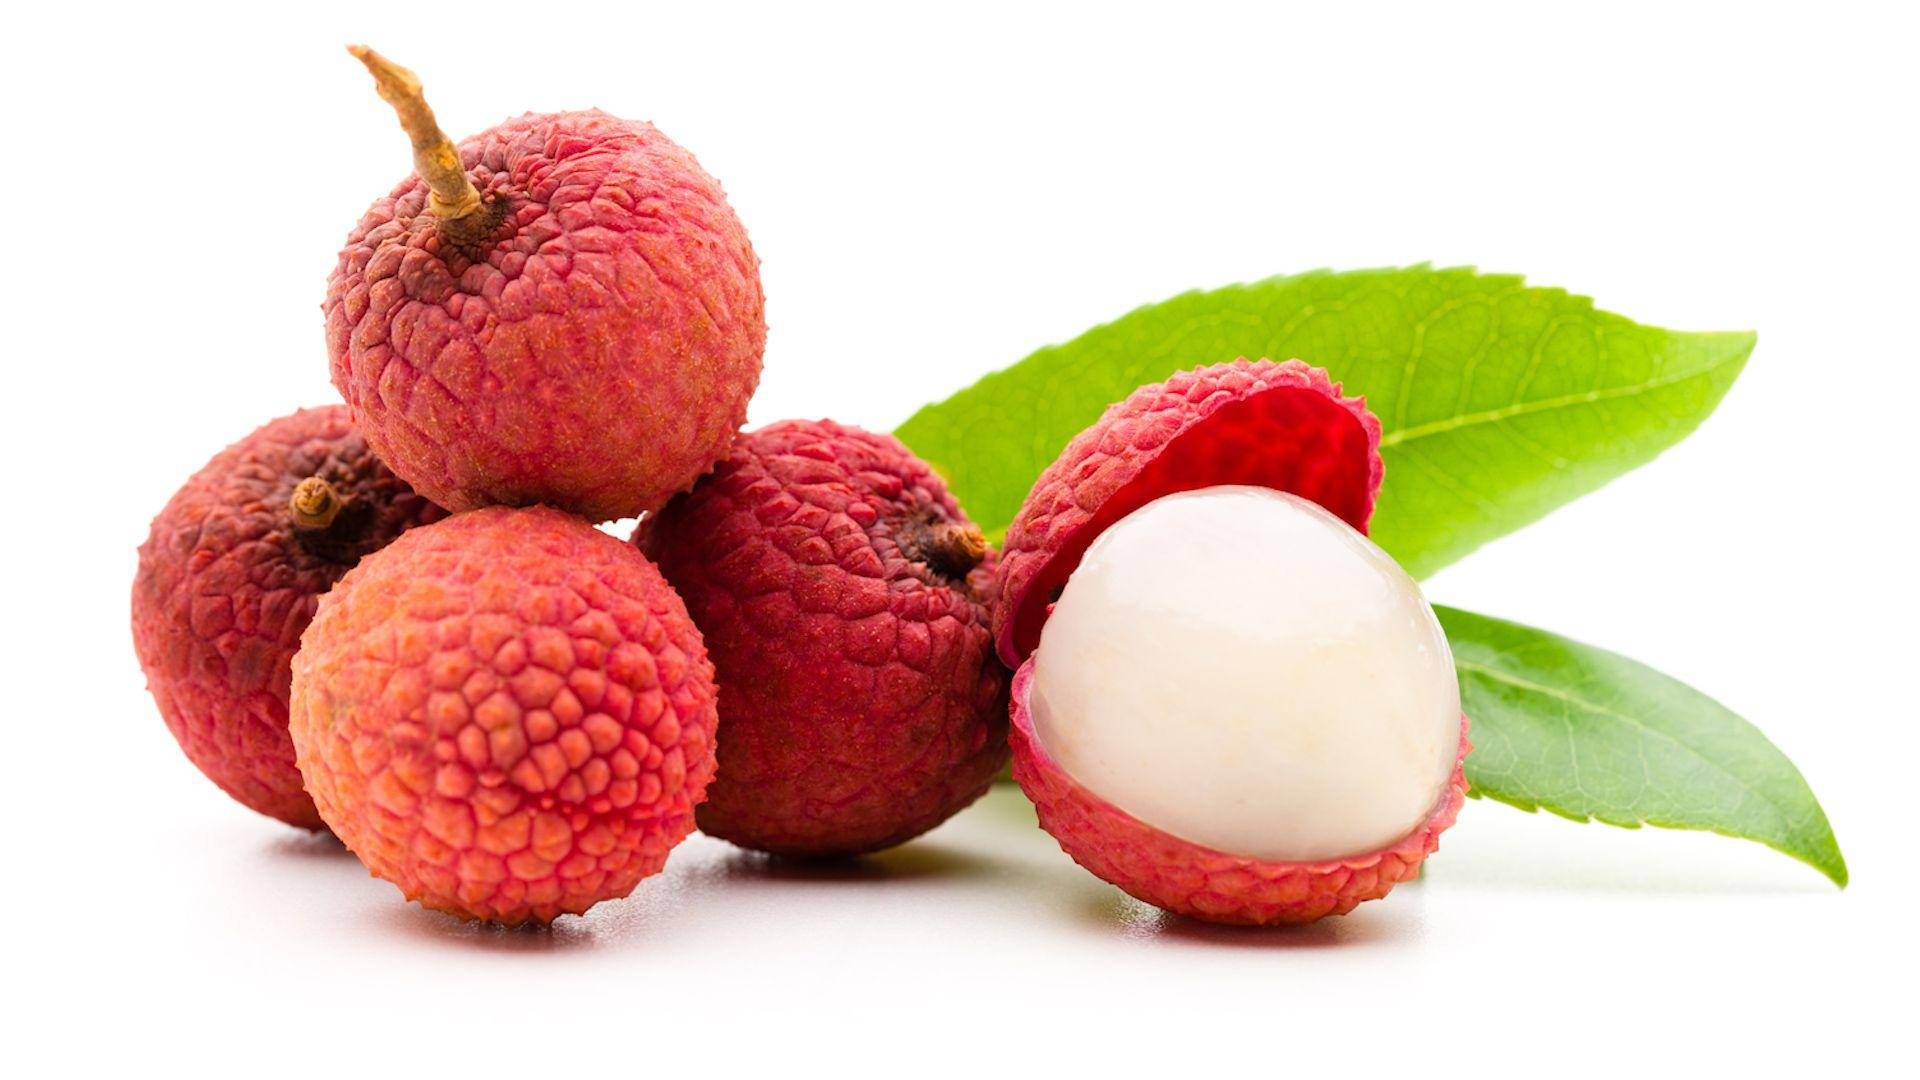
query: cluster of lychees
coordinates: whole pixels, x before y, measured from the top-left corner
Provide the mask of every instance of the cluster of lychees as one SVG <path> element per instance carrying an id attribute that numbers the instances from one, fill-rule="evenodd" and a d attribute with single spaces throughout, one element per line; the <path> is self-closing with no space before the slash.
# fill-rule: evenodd
<path id="1" fill-rule="evenodd" d="M 746 847 L 790 857 L 853 856 L 901 843 L 935 826 L 982 794 L 1010 755 L 1047 828 L 1086 867 L 1157 905 L 1227 922 L 1295 921 L 1346 910 L 1412 874 L 1460 805 L 1463 731 L 1445 694 L 1382 702 L 1332 741 L 1237 724 L 1252 681 L 1326 621 L 1263 606 L 1226 646 L 1198 632 L 1168 646 L 1160 630 L 1191 621 L 1170 608 L 1109 634 L 1155 601 L 1120 541 L 1141 534 L 1153 559 L 1203 533 L 1178 516 L 1253 492 L 1269 501 L 1234 515 L 1223 532 L 1236 544 L 1286 543 L 1317 578 L 1380 597 L 1354 604 L 1346 660 L 1307 662 L 1287 693 L 1433 651 L 1437 628 L 1412 584 L 1361 537 L 1380 479 L 1377 421 L 1305 364 L 1235 361 L 1140 390 L 1087 431 L 1040 480 L 997 559 L 933 471 L 892 438 L 829 422 L 787 421 L 739 435 L 760 370 L 766 329 L 756 255 L 716 182 L 657 129 L 594 111 L 523 115 L 455 145 L 442 134 L 410 71 L 356 48 L 413 141 L 416 169 L 354 227 L 329 281 L 324 310 L 332 377 L 346 402 L 275 419 L 218 455 L 170 500 L 141 549 L 133 597 L 134 644 L 164 718 L 192 762 L 239 802 L 299 827 L 331 830 L 374 872 L 430 908 L 501 922 L 546 921 L 631 892 L 695 826 Z M 1203 669 L 1238 649 L 1268 652 L 1185 696 L 1127 689 L 1187 651 Z M 594 524 L 639 515 L 630 544 Z M 1207 555 L 1174 550 L 1173 565 L 1201 567 Z M 1194 585 L 1160 582 L 1175 608 Z M 1373 674 L 1389 698 L 1408 682 Z M 1190 730 L 1195 712 L 1231 720 Z"/>

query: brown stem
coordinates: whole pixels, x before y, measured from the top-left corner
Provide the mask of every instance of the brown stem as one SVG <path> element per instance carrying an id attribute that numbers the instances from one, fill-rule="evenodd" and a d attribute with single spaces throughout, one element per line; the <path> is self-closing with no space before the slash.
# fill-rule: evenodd
<path id="1" fill-rule="evenodd" d="M 453 226 L 456 234 L 463 232 L 455 223 L 480 222 L 483 200 L 464 170 L 455 144 L 443 133 L 423 95 L 420 81 L 412 71 L 396 64 L 364 45 L 351 45 L 347 50 L 372 72 L 379 95 L 393 107 L 411 141 L 416 172 L 430 186 L 428 208 L 446 227 Z"/>
<path id="2" fill-rule="evenodd" d="M 289 501 L 289 514 L 295 525 L 303 529 L 324 530 L 331 526 L 347 501 L 323 477 L 311 476 L 299 481 Z"/>
<path id="3" fill-rule="evenodd" d="M 912 535 L 912 545 L 918 558 L 939 573 L 951 578 L 965 578 L 985 557 L 988 547 L 985 537 L 976 527 L 944 523 L 926 525 Z"/>

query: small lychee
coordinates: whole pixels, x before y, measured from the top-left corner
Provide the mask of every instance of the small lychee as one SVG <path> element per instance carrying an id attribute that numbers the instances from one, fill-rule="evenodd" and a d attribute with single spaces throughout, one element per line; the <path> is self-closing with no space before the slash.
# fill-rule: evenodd
<path id="1" fill-rule="evenodd" d="M 1007 758 L 1006 670 L 995 660 L 989 621 L 992 560 L 984 540 L 934 473 L 895 439 L 830 422 L 786 421 L 744 435 L 711 475 L 641 523 L 634 539 L 682 594 L 711 651 L 721 691 L 719 774 L 697 816 L 701 830 L 745 847 L 798 858 L 857 855 L 901 843 L 934 827 L 981 795 Z"/>
<path id="2" fill-rule="evenodd" d="M 516 923 L 581 913 L 600 900 L 626 896 L 693 828 L 693 811 L 714 773 L 715 689 L 705 649 L 679 598 L 640 552 L 576 518 L 543 508 L 475 510 L 414 531 L 350 572 L 322 602 L 294 664 L 291 732 L 301 772 L 323 819 L 368 868 L 425 906 L 467 918 Z"/>
<path id="3" fill-rule="evenodd" d="M 172 497 L 154 521 L 139 554 L 131 605 L 135 650 L 163 719 L 191 762 L 220 788 L 244 805 L 292 825 L 315 830 L 325 827 L 301 782 L 288 729 L 290 663 L 321 596 L 360 560 L 410 528 L 445 516 L 382 465 L 351 425 L 346 406 L 308 409 L 271 421 L 215 456 Z"/>
<path id="4" fill-rule="evenodd" d="M 640 514 L 687 487 L 725 453 L 742 422 L 761 369 L 766 331 L 757 257 L 719 185 L 688 153 L 651 126 L 594 110 L 522 115 L 455 145 L 442 133 L 413 73 L 360 46 L 354 48 L 412 140 L 416 172 L 374 203 L 348 237 L 328 284 L 324 313 L 333 380 L 375 451 L 419 491 L 452 510 L 545 503 L 598 521 Z"/>
<path id="5" fill-rule="evenodd" d="M 1014 774 L 1064 851 L 1093 872 L 1153 905 L 1204 919 L 1240 923 L 1300 922 L 1347 911 L 1411 876 L 1455 817 L 1465 792 L 1466 728 L 1446 637 L 1413 579 L 1363 534 L 1380 475 L 1377 421 L 1315 368 L 1241 360 L 1142 388 L 1076 439 L 1040 481 L 1011 529 L 1002 571 L 1001 647 L 1010 662 L 1022 662 L 1012 692 Z"/>

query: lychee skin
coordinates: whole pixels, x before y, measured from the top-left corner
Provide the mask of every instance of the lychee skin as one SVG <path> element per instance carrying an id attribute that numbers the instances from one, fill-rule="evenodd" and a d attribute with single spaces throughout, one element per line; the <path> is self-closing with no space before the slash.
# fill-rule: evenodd
<path id="1" fill-rule="evenodd" d="M 428 187 L 412 175 L 371 207 L 350 235 L 329 281 L 324 311 L 333 379 L 376 452 L 419 491 L 452 510 L 545 503 L 597 521 L 637 515 L 693 484 L 730 446 L 758 380 L 766 333 L 758 259 L 719 186 L 687 152 L 648 125 L 593 111 L 522 115 L 462 142 L 460 158 L 498 227 L 488 242 L 468 249 L 447 241 L 427 207 Z"/>
<path id="2" fill-rule="evenodd" d="M 1057 766 L 1091 791 L 1154 827 L 1197 844 L 1269 861 L 1310 862 L 1349 856 L 1391 844 L 1419 826 L 1440 800 L 1456 763 L 1461 710 L 1457 673 L 1444 631 L 1414 581 L 1385 553 L 1312 501 L 1265 487 L 1211 487 L 1164 496 L 1103 531 L 1086 552 L 1044 625 L 1027 700 L 1036 734 Z"/>
<path id="3" fill-rule="evenodd" d="M 973 528 L 939 478 L 894 438 L 828 422 L 787 421 L 745 434 L 711 476 L 641 523 L 634 539 L 680 591 L 712 650 L 722 692 L 718 777 L 697 817 L 703 831 L 749 848 L 795 857 L 851 856 L 896 845 L 932 828 L 983 794 L 1007 758 L 1006 672 L 993 657 L 989 625 L 991 558 L 976 567 L 985 543 L 964 554 L 948 545 Z"/>
<path id="4" fill-rule="evenodd" d="M 1469 789 L 1460 765 L 1470 749 L 1466 718 L 1462 716 L 1459 755 L 1449 784 L 1427 820 L 1401 840 L 1382 849 L 1350 857 L 1309 862 L 1275 862 L 1239 856 L 1177 838 L 1143 822 L 1085 789 L 1057 767 L 1035 736 L 1027 701 L 1034 666 L 1030 660 L 1014 675 L 1012 741 L 1014 777 L 1035 806 L 1041 825 L 1076 863 L 1142 901 L 1176 913 L 1210 922 L 1246 925 L 1302 923 L 1348 912 L 1363 901 L 1384 897 L 1397 883 L 1414 878 L 1426 856 L 1438 848 L 1438 835 L 1453 824 Z"/>
<path id="5" fill-rule="evenodd" d="M 300 411 L 269 422 L 215 456 L 178 491 L 155 519 L 140 552 L 132 596 L 132 630 L 137 656 L 166 725 L 194 765 L 232 798 L 261 813 L 303 829 L 325 828 L 302 784 L 288 730 L 290 663 L 321 596 L 364 555 L 379 549 L 409 528 L 439 519 L 445 514 L 383 467 L 351 424 L 346 407 L 337 405 Z M 295 486 L 310 476 L 320 476 L 349 502 L 325 530 L 298 528 L 288 510 Z"/>
<path id="6" fill-rule="evenodd" d="M 639 552 L 579 520 L 548 508 L 493 508 L 461 514 L 412 533 L 362 564 L 325 597 L 295 660 L 291 730 L 301 772 L 324 820 L 372 871 L 430 909 L 504 923 L 547 921 L 629 893 L 693 827 L 693 810 L 714 774 L 715 689 L 702 639 L 673 591 Z"/>
<path id="7" fill-rule="evenodd" d="M 1165 382 L 1140 387 L 1076 437 L 1038 479 L 1008 531 L 996 579 L 1001 600 L 994 613 L 996 643 L 1003 662 L 1015 668 L 1037 645 L 1046 607 L 1099 532 L 1160 496 L 1201 487 L 1243 485 L 1273 488 L 1312 499 L 1364 535 L 1384 469 L 1378 451 L 1382 427 L 1360 398 L 1344 396 L 1323 370 L 1298 361 L 1241 360 L 1177 373 Z"/>
<path id="8" fill-rule="evenodd" d="M 1419 828 L 1381 850 L 1321 861 L 1264 861 L 1193 844 L 1146 824 L 1080 785 L 1057 766 L 1035 736 L 1027 700 L 1035 669 L 1031 660 L 1051 605 L 1099 533 L 1162 496 L 1202 488 L 1228 486 L 1267 487 L 1314 501 L 1364 536 L 1384 472 L 1378 452 L 1382 427 L 1361 398 L 1344 396 L 1324 371 L 1299 361 L 1242 360 L 1187 371 L 1136 390 L 1076 437 L 1038 480 L 1009 530 L 996 581 L 995 637 L 999 654 L 1016 666 L 1011 705 L 1015 777 L 1037 808 L 1041 825 L 1077 863 L 1138 898 L 1177 913 L 1215 922 L 1261 924 L 1304 922 L 1347 911 L 1412 876 L 1457 814 L 1467 786 L 1459 764 L 1469 749 L 1463 715 L 1459 759 L 1437 805 Z"/>

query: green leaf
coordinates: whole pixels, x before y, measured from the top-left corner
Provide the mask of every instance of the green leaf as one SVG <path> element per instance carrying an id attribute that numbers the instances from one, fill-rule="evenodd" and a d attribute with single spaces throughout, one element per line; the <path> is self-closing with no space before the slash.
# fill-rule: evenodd
<path id="1" fill-rule="evenodd" d="M 1577 821 L 1595 820 L 1630 828 L 1644 825 L 1705 830 L 1760 842 L 1811 865 L 1844 888 L 1849 874 L 1827 818 L 1800 772 L 1758 729 L 1704 694 L 1631 659 L 1533 628 L 1455 609 L 1435 607 L 1452 646 L 1474 749 L 1465 766 L 1474 793 L 1531 811 L 1542 808 Z"/>
<path id="2" fill-rule="evenodd" d="M 1720 401 L 1752 350 L 1753 334 L 1676 332 L 1637 324 L 1558 289 L 1527 287 L 1519 277 L 1420 267 L 1338 273 L 1322 271 L 1181 295 L 1100 326 L 1065 344 L 1047 347 L 910 418 L 896 434 L 945 475 L 973 519 L 997 541 L 1039 474 L 1108 404 L 1182 369 L 1245 357 L 1299 358 L 1327 369 L 1351 393 L 1362 393 L 1383 423 L 1386 478 L 1371 531 L 1375 541 L 1420 577 L 1654 457 L 1693 430 Z"/>

